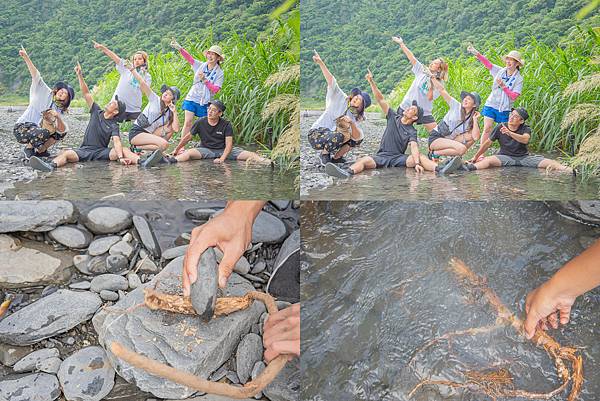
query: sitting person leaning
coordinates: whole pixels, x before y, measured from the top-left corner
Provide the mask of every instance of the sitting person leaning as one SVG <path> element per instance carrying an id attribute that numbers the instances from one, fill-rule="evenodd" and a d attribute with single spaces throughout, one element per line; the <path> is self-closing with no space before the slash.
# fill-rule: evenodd
<path id="1" fill-rule="evenodd" d="M 165 159 L 170 163 L 185 162 L 190 160 L 205 159 L 213 159 L 213 163 L 221 163 L 227 160 L 233 160 L 244 161 L 248 160 L 268 164 L 272 161 L 255 153 L 233 146 L 233 129 L 231 123 L 226 119 L 222 117 L 226 107 L 220 100 L 214 100 L 208 103 L 208 115 L 197 120 L 192 127 L 191 131 L 183 136 L 173 152 L 173 156 L 169 156 Z M 195 135 L 200 136 L 200 146 L 185 150 L 184 147 L 191 139 Z"/>

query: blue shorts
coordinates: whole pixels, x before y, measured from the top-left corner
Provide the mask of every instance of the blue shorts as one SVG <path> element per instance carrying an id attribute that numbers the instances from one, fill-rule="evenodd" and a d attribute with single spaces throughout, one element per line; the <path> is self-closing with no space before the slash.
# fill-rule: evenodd
<path id="1" fill-rule="evenodd" d="M 185 110 L 192 112 L 198 117 L 203 117 L 207 116 L 207 105 L 201 105 L 195 102 L 187 100 L 184 100 L 183 104 L 182 105 L 182 109 Z"/>
<path id="2" fill-rule="evenodd" d="M 484 106 L 481 112 L 481 113 L 484 117 L 488 117 L 493 119 L 496 123 L 501 123 L 508 122 L 509 120 L 510 111 L 505 111 L 501 112 L 498 110 L 494 108 L 488 106 Z"/>

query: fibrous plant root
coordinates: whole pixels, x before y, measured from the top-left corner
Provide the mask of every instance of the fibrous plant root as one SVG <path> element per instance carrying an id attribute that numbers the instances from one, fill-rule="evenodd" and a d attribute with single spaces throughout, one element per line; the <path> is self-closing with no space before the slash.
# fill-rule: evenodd
<path id="1" fill-rule="evenodd" d="M 283 368 L 288 360 L 287 356 L 281 355 L 271 361 L 257 378 L 247 383 L 242 387 L 237 387 L 226 383 L 212 382 L 196 376 L 188 372 L 179 370 L 154 360 L 128 349 L 118 342 L 114 341 L 109 345 L 115 356 L 133 366 L 152 374 L 180 384 L 195 390 L 211 394 L 220 395 L 236 399 L 251 398 L 257 394 L 270 384 Z M 145 288 L 145 305 L 152 310 L 160 310 L 191 315 L 196 314 L 191 304 L 189 297 L 161 293 L 149 288 Z M 218 298 L 215 311 L 215 316 L 225 315 L 248 308 L 254 299 L 264 303 L 269 314 L 274 313 L 278 311 L 274 298 L 265 293 L 253 291 L 241 297 Z"/>
<path id="2" fill-rule="evenodd" d="M 423 380 L 417 384 L 409 394 L 409 398 L 420 388 L 426 385 L 438 385 L 459 388 L 466 388 L 483 393 L 494 400 L 500 397 L 518 397 L 530 399 L 549 399 L 564 391 L 571 381 L 571 388 L 567 401 L 575 401 L 580 393 L 583 380 L 583 361 L 582 356 L 577 354 L 577 349 L 573 347 L 562 346 L 545 331 L 538 329 L 532 339 L 535 344 L 543 348 L 553 361 L 562 383 L 559 387 L 547 393 L 540 393 L 514 389 L 513 384 L 513 379 L 508 370 L 504 369 L 488 372 L 466 372 L 464 383 L 442 380 Z M 471 290 L 479 291 L 488 304 L 494 308 L 497 316 L 497 323 L 512 326 L 518 333 L 524 333 L 523 322 L 506 307 L 486 282 L 461 261 L 453 258 L 450 263 L 451 269 L 462 282 Z M 419 353 L 441 339 L 448 338 L 458 335 L 474 335 L 488 331 L 481 329 L 493 328 L 497 326 L 487 326 L 483 328 L 468 329 L 448 334 L 429 341 L 416 352 Z M 571 364 L 569 368 L 565 362 Z"/>

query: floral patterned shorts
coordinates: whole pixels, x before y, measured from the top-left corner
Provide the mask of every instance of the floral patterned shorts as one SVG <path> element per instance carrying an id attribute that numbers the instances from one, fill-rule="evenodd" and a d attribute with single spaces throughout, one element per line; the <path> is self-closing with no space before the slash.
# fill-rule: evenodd
<path id="1" fill-rule="evenodd" d="M 46 129 L 40 127 L 36 124 L 31 122 L 26 122 L 24 123 L 19 123 L 14 126 L 13 132 L 17 141 L 22 144 L 31 144 L 34 149 L 40 149 L 51 137 L 57 140 L 61 140 L 67 133 L 57 133 L 52 134 Z"/>
<path id="2" fill-rule="evenodd" d="M 316 150 L 324 150 L 330 153 L 336 153 L 344 144 L 348 144 L 351 147 L 359 146 L 362 140 L 356 141 L 351 139 L 344 143 L 344 135 L 336 131 L 332 131 L 329 129 L 324 127 L 309 129 L 308 139 L 311 146 Z"/>

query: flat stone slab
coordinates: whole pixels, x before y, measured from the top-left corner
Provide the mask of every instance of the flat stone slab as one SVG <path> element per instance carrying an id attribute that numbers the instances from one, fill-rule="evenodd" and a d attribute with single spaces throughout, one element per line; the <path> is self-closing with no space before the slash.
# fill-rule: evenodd
<path id="1" fill-rule="evenodd" d="M 16 345 L 31 345 L 41 340 L 67 331 L 91 318 L 101 305 L 102 302 L 98 295 L 87 291 L 83 292 L 61 289 L 52 294 L 42 298 L 35 302 L 0 320 L 0 342 Z"/>
<path id="2" fill-rule="evenodd" d="M 72 203 L 67 201 L 52 201 L 3 201 L 0 205 L 0 233 L 4 233 L 20 231 L 27 231 L 44 232 L 49 231 L 60 225 L 68 223 L 72 223 L 76 221 L 76 214 L 75 209 Z"/>
<path id="3" fill-rule="evenodd" d="M 158 259 L 161 257 L 161 249 L 157 239 L 154 232 L 148 222 L 144 217 L 138 216 L 133 216 L 133 223 L 136 230 L 144 247 L 149 251 L 151 255 Z"/>
<path id="4" fill-rule="evenodd" d="M 54 375 L 45 373 L 35 373 L 37 374 L 22 375 L 0 379 L 0 400 L 19 401 L 52 401 L 56 399 L 60 396 L 61 392 L 58 379 Z"/>
<path id="5" fill-rule="evenodd" d="M 57 348 L 43 348 L 35 351 L 29 354 L 14 364 L 13 369 L 16 372 L 24 372 L 31 371 L 35 368 L 38 363 L 51 358 L 59 356 L 59 352 Z"/>
<path id="6" fill-rule="evenodd" d="M 144 307 L 138 307 L 126 313 L 120 312 L 135 305 L 143 303 L 143 286 L 132 291 L 108 310 L 100 310 L 92 320 L 101 345 L 107 350 L 107 355 L 118 374 L 144 391 L 151 392 L 155 397 L 181 399 L 191 396 L 195 391 L 180 385 L 149 374 L 141 369 L 133 368 L 110 353 L 109 347 L 112 341 L 118 341 L 129 349 L 176 368 L 184 370 L 205 379 L 231 357 L 243 335 L 249 332 L 253 324 L 257 323 L 265 309 L 263 303 L 255 302 L 247 309 L 224 317 L 214 318 L 208 323 L 203 323 L 199 317 L 160 311 L 152 311 Z M 181 277 L 183 265 L 183 256 L 172 261 L 147 285 L 152 288 L 158 281 L 157 291 L 173 294 L 181 293 Z M 255 289 L 248 281 L 234 273 L 230 278 L 222 296 L 241 296 Z"/>
<path id="7" fill-rule="evenodd" d="M 115 372 L 107 359 L 105 351 L 100 347 L 96 346 L 92 346 L 81 349 L 64 360 L 59 369 L 58 373 L 58 377 L 66 399 L 71 400 L 99 401 L 109 394 L 114 385 Z"/>

